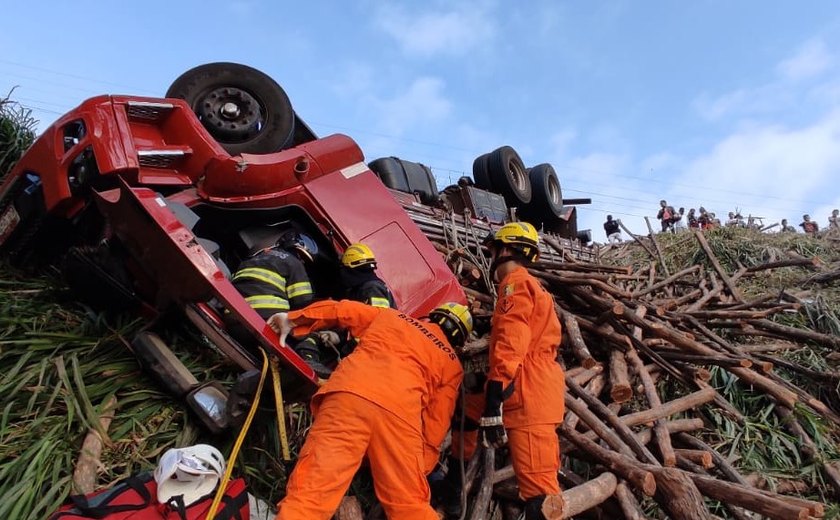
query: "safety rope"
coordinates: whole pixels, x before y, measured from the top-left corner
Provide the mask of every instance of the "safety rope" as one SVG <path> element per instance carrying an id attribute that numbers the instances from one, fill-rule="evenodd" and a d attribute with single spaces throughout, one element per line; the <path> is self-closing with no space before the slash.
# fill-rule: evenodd
<path id="1" fill-rule="evenodd" d="M 273 382 L 276 412 L 283 460 L 289 462 L 291 458 L 286 429 L 283 399 L 281 386 L 279 361 L 276 357 L 271 359 L 271 367 Z"/>
<path id="2" fill-rule="evenodd" d="M 242 428 L 235 442 L 229 458 L 227 467 L 206 516 L 206 520 L 213 520 L 224 495 L 242 444 L 249 429 L 257 410 L 268 369 L 269 363 L 268 357 L 265 351 L 261 349 L 263 360 L 259 383 L 251 406 Z"/>

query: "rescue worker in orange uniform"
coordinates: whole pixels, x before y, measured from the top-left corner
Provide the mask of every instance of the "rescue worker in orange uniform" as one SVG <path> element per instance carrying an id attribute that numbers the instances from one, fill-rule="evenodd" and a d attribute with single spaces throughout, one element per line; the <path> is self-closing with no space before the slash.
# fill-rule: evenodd
<path id="1" fill-rule="evenodd" d="M 463 373 L 456 351 L 464 344 L 472 329 L 472 318 L 466 306 L 455 303 L 444 304 L 430 312 L 427 319 L 417 320 L 394 309 L 372 307 L 356 301 L 320 301 L 298 311 L 275 314 L 267 322 L 281 337 L 291 331 L 303 335 L 319 329 L 338 327 L 345 328 L 360 341 L 354 351 L 342 360 L 330 378 L 318 391 L 311 401 L 314 421 L 287 485 L 286 496 L 279 505 L 278 520 L 310 520 L 331 518 L 365 457 L 369 460 L 376 494 L 388 518 L 396 520 L 438 520 L 429 503 L 430 495 L 426 475 L 432 470 L 449 427 Z"/>
<path id="2" fill-rule="evenodd" d="M 527 270 L 526 266 L 538 258 L 538 235 L 532 224 L 515 222 L 505 225 L 497 231 L 490 242 L 494 279 L 499 282 L 497 300 L 491 324 L 489 371 L 483 400 L 469 397 L 464 405 L 468 423 L 478 424 L 477 431 L 465 424 L 464 437 L 454 430 L 452 453 L 457 458 L 462 451 L 466 460 L 471 457 L 479 437 L 484 446 L 499 448 L 508 444 L 521 498 L 526 502 L 525 519 L 530 520 L 550 520 L 558 518 L 564 503 L 557 477 L 559 466 L 559 442 L 556 429 L 563 420 L 565 387 L 564 372 L 556 359 L 561 337 L 561 326 L 555 311 L 553 298 Z M 461 513 L 450 503 L 446 514 Z"/>
<path id="3" fill-rule="evenodd" d="M 342 255 L 340 276 L 342 283 L 346 289 L 346 295 L 348 299 L 362 302 L 375 307 L 384 307 L 397 308 L 393 295 L 384 281 L 378 277 L 375 271 L 377 265 L 375 256 L 371 248 L 363 243 L 355 243 L 348 246 Z"/>

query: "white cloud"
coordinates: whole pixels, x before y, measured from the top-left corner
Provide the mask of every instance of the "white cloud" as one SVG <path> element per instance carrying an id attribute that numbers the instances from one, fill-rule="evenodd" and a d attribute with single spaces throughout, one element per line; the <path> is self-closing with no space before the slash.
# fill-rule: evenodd
<path id="1" fill-rule="evenodd" d="M 463 55 L 480 46 L 486 45 L 493 39 L 496 32 L 495 22 L 484 5 L 466 3 L 446 11 L 410 12 L 402 6 L 393 4 L 383 5 L 376 16 L 376 24 L 389 35 L 394 38 L 405 53 L 416 56 L 429 57 L 442 54 L 447 55 Z"/>
<path id="2" fill-rule="evenodd" d="M 837 99 L 837 83 L 827 79 L 823 84 L 813 84 L 833 66 L 833 56 L 824 42 L 814 39 L 805 43 L 790 57 L 778 63 L 775 68 L 778 78 L 765 84 L 740 88 L 717 96 L 704 92 L 697 96 L 691 105 L 701 118 L 708 121 L 719 121 L 729 117 L 765 115 L 791 109 L 801 103 L 804 97 L 814 95 L 816 100 L 830 101 Z"/>
<path id="3" fill-rule="evenodd" d="M 776 70 L 785 78 L 791 80 L 796 81 L 817 76 L 829 69 L 833 63 L 833 57 L 823 41 L 819 40 L 812 40 L 805 43 L 797 52 L 794 56 L 779 63 Z"/>
<path id="4" fill-rule="evenodd" d="M 384 131 L 396 134 L 401 134 L 407 129 L 413 126 L 433 122 L 438 122 L 446 118 L 451 113 L 452 103 L 443 95 L 444 84 L 441 79 L 429 77 L 423 77 L 415 80 L 406 91 L 390 99 L 376 101 Z"/>

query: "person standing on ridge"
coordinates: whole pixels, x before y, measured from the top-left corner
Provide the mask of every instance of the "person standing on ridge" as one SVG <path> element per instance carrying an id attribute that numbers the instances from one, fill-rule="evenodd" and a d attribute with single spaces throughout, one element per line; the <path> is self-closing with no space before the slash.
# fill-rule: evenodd
<path id="1" fill-rule="evenodd" d="M 815 236 L 819 230 L 819 227 L 817 223 L 811 220 L 809 214 L 803 215 L 803 221 L 798 225 L 803 228 L 804 232 L 812 236 Z"/>
<path id="2" fill-rule="evenodd" d="M 618 221 L 613 219 L 612 215 L 607 215 L 605 223 L 603 225 L 609 244 L 616 244 L 622 242 L 621 235 L 620 226 Z"/>

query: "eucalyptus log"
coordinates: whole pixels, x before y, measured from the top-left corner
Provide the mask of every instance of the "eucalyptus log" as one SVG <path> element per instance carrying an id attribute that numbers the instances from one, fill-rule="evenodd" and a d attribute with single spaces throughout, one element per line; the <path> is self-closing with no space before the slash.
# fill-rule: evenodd
<path id="1" fill-rule="evenodd" d="M 644 364 L 634 349 L 630 348 L 626 353 L 626 357 L 641 380 L 644 387 L 646 397 L 650 408 L 657 408 L 662 406 L 661 400 L 658 394 L 654 383 L 646 369 Z M 654 423 L 653 430 L 662 460 L 662 464 L 667 467 L 672 467 L 676 465 L 676 459 L 670 438 L 670 434 L 667 430 L 664 418 L 659 418 Z"/>
<path id="2" fill-rule="evenodd" d="M 570 518 L 601 504 L 612 496 L 616 490 L 617 482 L 616 476 L 613 473 L 605 472 L 593 479 L 585 483 L 564 491 L 565 506 L 562 514 L 562 518 Z M 546 516 L 548 519 L 553 517 Z"/>
<path id="3" fill-rule="evenodd" d="M 484 448 L 483 455 L 483 466 L 482 477 L 477 494 L 473 502 L 473 509 L 469 520 L 483 520 L 487 518 L 487 514 L 492 496 L 495 465 L 495 450 L 492 448 Z"/>
<path id="4" fill-rule="evenodd" d="M 628 447 L 642 460 L 646 460 L 654 465 L 659 463 L 652 454 L 641 444 L 627 425 L 623 423 L 619 417 L 599 400 L 586 392 L 572 380 L 567 380 L 567 387 L 570 392 L 581 399 L 587 406 L 591 410 L 608 424 Z"/>
<path id="5" fill-rule="evenodd" d="M 573 430 L 561 425 L 560 433 L 580 450 L 588 454 L 613 472 L 619 475 L 647 496 L 653 496 L 656 491 L 656 482 L 652 473 L 641 468 L 636 460 L 626 456 L 603 448 Z"/>
<path id="6" fill-rule="evenodd" d="M 622 480 L 617 484 L 615 492 L 615 497 L 624 515 L 625 520 L 646 520 L 647 517 L 644 514 L 639 503 L 636 498 L 632 493 L 626 483 Z"/>
<path id="7" fill-rule="evenodd" d="M 365 517 L 358 499 L 354 496 L 344 496 L 334 516 L 335 520 L 364 520 Z"/>
<path id="8" fill-rule="evenodd" d="M 102 403 L 101 411 L 96 428 L 91 428 L 85 437 L 82 446 L 73 474 L 73 491 L 77 494 L 88 494 L 94 491 L 97 480 L 98 469 L 101 464 L 100 458 L 103 446 L 104 438 L 107 438 L 107 432 L 114 417 L 117 404 L 116 398 L 112 395 L 108 400 Z"/>
<path id="9" fill-rule="evenodd" d="M 645 410 L 620 416 L 621 421 L 627 426 L 633 426 L 644 424 L 698 407 L 713 400 L 716 393 L 715 388 L 706 388 L 674 400 L 663 403 L 661 407 L 654 409 Z"/>
<path id="10" fill-rule="evenodd" d="M 806 520 L 811 514 L 810 508 L 796 505 L 783 500 L 781 496 L 763 492 L 754 488 L 723 481 L 712 477 L 694 474 L 690 474 L 691 478 L 702 493 L 717 500 L 753 511 L 774 520 Z"/>
<path id="11" fill-rule="evenodd" d="M 681 278 L 702 269 L 700 265 L 695 265 L 678 272 L 661 281 L 656 283 L 649 287 L 643 290 L 637 291 L 632 294 L 633 299 L 653 292 L 669 285 Z"/>
<path id="12" fill-rule="evenodd" d="M 592 355 L 584 341 L 575 316 L 568 312 L 563 311 L 559 313 L 563 321 L 565 327 L 565 331 L 570 341 L 570 347 L 574 356 L 575 356 L 584 368 L 591 368 L 598 364 Z"/>
<path id="13" fill-rule="evenodd" d="M 613 402 L 622 403 L 629 401 L 632 397 L 633 392 L 630 383 L 627 364 L 625 360 L 625 353 L 619 350 L 612 350 L 610 353 L 609 374 L 610 384 L 610 396 Z"/>
<path id="14" fill-rule="evenodd" d="M 714 467 L 714 463 L 713 458 L 710 452 L 704 450 L 686 449 L 675 449 L 675 454 L 683 457 L 701 466 L 702 468 L 707 469 Z"/>
<path id="15" fill-rule="evenodd" d="M 672 518 L 677 518 L 681 520 L 711 520 L 711 515 L 698 488 L 685 472 L 674 468 L 649 468 L 656 480 L 657 490 L 655 497 L 660 506 L 669 513 Z"/>
<path id="16" fill-rule="evenodd" d="M 691 228 L 699 244 L 706 254 L 716 271 L 723 281 L 732 296 L 738 300 L 741 300 L 740 293 L 734 283 L 723 269 L 714 253 L 708 244 L 702 232 L 695 228 Z"/>

